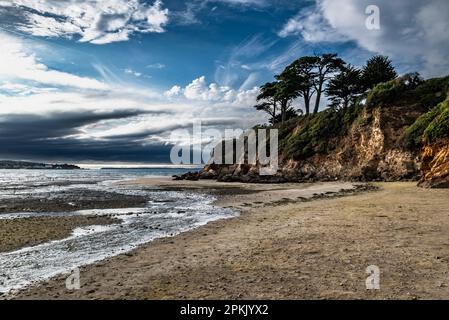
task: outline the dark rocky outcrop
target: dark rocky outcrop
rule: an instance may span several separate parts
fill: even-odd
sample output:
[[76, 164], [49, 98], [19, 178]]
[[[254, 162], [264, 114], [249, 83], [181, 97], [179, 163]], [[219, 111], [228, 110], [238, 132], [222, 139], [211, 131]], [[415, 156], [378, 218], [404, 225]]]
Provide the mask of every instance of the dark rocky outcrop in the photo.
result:
[[42, 169], [65, 170], [69, 170], [80, 169], [80, 167], [76, 166], [76, 165], [64, 164], [51, 164], [39, 163], [20, 161], [15, 161], [3, 160], [1, 161], [0, 162], [0, 169]]

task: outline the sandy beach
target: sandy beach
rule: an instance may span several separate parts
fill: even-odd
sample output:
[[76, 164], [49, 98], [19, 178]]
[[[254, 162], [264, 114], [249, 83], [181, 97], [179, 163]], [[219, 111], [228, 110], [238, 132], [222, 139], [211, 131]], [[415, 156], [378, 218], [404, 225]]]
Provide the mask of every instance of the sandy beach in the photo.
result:
[[[189, 189], [212, 193], [218, 197], [217, 205], [236, 208], [242, 213], [236, 218], [217, 221], [174, 237], [155, 240], [131, 252], [104, 260], [81, 268], [81, 289], [72, 291], [65, 288], [65, 274], [24, 290], [7, 298], [29, 299], [268, 299], [448, 299], [449, 222], [447, 204], [449, 190], [428, 190], [417, 188], [414, 183], [380, 183], [375, 185], [379, 190], [368, 190], [364, 187], [353, 188], [351, 183], [286, 184], [282, 185], [231, 184], [211, 182], [175, 182], [166, 179], [145, 179], [132, 182], [143, 188], [157, 186], [168, 189]], [[380, 267], [380, 290], [365, 290], [366, 268], [371, 265]]]
[[70, 216], [68, 217], [34, 217], [10, 220], [4, 219], [0, 220], [1, 239], [0, 244], [0, 253], [12, 251], [26, 247], [30, 247], [51, 241], [62, 239], [69, 237], [75, 228], [96, 225], [106, 225], [116, 223], [119, 221], [110, 217], [94, 216]]

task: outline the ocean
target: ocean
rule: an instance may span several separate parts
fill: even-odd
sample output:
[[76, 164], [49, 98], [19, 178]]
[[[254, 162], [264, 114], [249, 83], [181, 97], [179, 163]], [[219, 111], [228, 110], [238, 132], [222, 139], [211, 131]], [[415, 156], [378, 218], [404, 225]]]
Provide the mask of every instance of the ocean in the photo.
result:
[[0, 214], [0, 219], [20, 219], [39, 216], [52, 216], [91, 215], [110, 216], [119, 220], [116, 224], [104, 226], [90, 226], [75, 229], [69, 237], [14, 251], [0, 254], [0, 292], [4, 293], [64, 273], [69, 273], [78, 267], [133, 250], [138, 246], [158, 238], [173, 236], [219, 219], [227, 219], [239, 214], [231, 209], [213, 206], [215, 198], [211, 195], [182, 191], [172, 191], [162, 190], [155, 187], [144, 187], [118, 183], [124, 181], [147, 177], [166, 176], [184, 173], [192, 169], [151, 168], [146, 169], [68, 170], [0, 170], [0, 205], [8, 199], [38, 198], [44, 201], [53, 197], [60, 197], [69, 192], [88, 191], [111, 192], [126, 195], [136, 195], [145, 197], [146, 205], [129, 208], [97, 209], [81, 210], [73, 212], [16, 212]]

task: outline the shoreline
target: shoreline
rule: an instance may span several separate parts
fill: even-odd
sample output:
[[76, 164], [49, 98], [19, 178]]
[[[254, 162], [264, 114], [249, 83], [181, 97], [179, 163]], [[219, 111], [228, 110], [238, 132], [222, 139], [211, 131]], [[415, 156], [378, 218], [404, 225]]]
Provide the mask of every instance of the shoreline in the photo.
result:
[[2, 230], [2, 239], [0, 242], [0, 254], [7, 253], [26, 248], [35, 246], [53, 241], [61, 240], [69, 237], [73, 232], [77, 228], [95, 226], [105, 226], [121, 222], [113, 217], [86, 215], [84, 216], [77, 216], [55, 217], [48, 216], [20, 218], [14, 219], [0, 219], [0, 230]]
[[[374, 183], [380, 189], [375, 192], [357, 192], [351, 196], [340, 195], [341, 183], [264, 185], [206, 182], [166, 182], [155, 179], [141, 179], [133, 182], [143, 188], [158, 186], [163, 189], [187, 188], [189, 183], [195, 191], [205, 190], [219, 196], [216, 205], [238, 208], [241, 213], [238, 217], [215, 221], [172, 237], [160, 238], [128, 252], [80, 268], [81, 290], [70, 291], [65, 288], [66, 275], [61, 275], [22, 290], [6, 299], [441, 299], [449, 297], [447, 275], [449, 271], [448, 260], [449, 253], [447, 208], [448, 190], [429, 190], [418, 188], [414, 183]], [[377, 264], [381, 271], [381, 291], [369, 291], [365, 289], [366, 267]], [[307, 196], [314, 201], [304, 201]], [[321, 189], [322, 195], [316, 192]]]
[[[240, 216], [229, 219], [221, 219], [182, 233], [173, 237], [162, 238], [156, 239], [137, 248], [127, 253], [115, 256], [80, 268], [82, 269], [112, 261], [116, 258], [122, 256], [128, 257], [139, 251], [143, 247], [151, 246], [155, 243], [167, 241], [171, 239], [175, 239], [184, 235], [189, 236], [190, 233], [201, 232], [209, 226], [224, 224], [228, 221], [236, 219], [249, 213], [260, 205], [267, 205], [273, 207], [278, 206], [297, 201], [315, 201], [319, 198], [338, 197], [346, 195], [353, 192], [357, 193], [369, 191], [373, 189], [352, 189], [353, 183], [320, 183], [300, 184], [261, 185], [249, 184], [219, 183], [212, 181], [207, 181], [203, 183], [194, 182], [180, 183], [165, 177], [119, 182], [123, 184], [128, 184], [139, 185], [143, 187], [157, 187], [163, 190], [179, 191], [181, 189], [186, 192], [197, 192], [210, 194], [217, 198], [215, 205], [223, 207], [231, 207], [240, 211]], [[42, 288], [43, 284], [37, 283], [18, 291], [18, 293], [6, 296], [8, 298], [16, 298], [33, 288]], [[263, 203], [259, 201], [254, 201], [254, 208], [250, 208], [248, 201], [254, 200], [254, 196], [260, 196], [261, 194], [265, 200], [270, 200], [271, 202]], [[64, 274], [48, 280], [49, 282], [58, 281], [65, 278]], [[295, 198], [291, 195], [300, 196]]]
[[43, 202], [42, 197], [32, 197], [28, 195], [19, 197], [2, 199], [0, 207], [0, 218], [2, 214], [35, 212], [36, 213], [63, 212], [74, 212], [83, 210], [104, 209], [113, 209], [133, 207], [137, 207], [145, 205], [147, 201], [145, 197], [133, 195], [126, 195], [115, 192], [91, 190], [79, 188], [66, 191], [49, 193]]

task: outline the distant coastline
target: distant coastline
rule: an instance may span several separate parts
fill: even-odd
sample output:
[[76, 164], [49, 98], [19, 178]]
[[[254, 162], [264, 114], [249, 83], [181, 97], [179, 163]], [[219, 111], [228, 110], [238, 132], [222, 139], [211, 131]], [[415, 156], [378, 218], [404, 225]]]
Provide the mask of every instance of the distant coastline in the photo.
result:
[[39, 163], [23, 161], [0, 160], [0, 169], [29, 169], [52, 170], [81, 170], [81, 168], [75, 165], [69, 164], [55, 164]]

